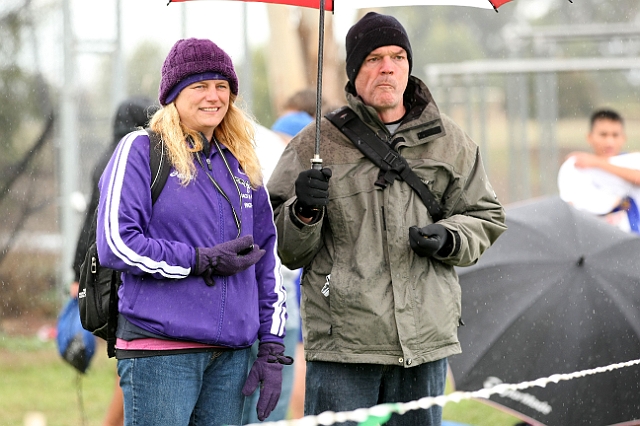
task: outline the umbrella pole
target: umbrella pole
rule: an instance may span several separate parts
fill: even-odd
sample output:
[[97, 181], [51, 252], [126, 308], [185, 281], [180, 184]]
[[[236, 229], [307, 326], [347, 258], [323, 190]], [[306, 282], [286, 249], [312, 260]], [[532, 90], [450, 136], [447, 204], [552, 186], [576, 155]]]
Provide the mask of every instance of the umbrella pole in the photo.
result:
[[320, 4], [319, 5], [319, 34], [318, 57], [317, 82], [316, 99], [316, 112], [315, 121], [316, 127], [314, 156], [311, 160], [311, 169], [322, 170], [322, 160], [319, 155], [320, 147], [320, 126], [322, 114], [322, 86], [323, 64], [324, 32], [325, 25], [324, 21], [325, 17], [325, 0], [319, 0]]

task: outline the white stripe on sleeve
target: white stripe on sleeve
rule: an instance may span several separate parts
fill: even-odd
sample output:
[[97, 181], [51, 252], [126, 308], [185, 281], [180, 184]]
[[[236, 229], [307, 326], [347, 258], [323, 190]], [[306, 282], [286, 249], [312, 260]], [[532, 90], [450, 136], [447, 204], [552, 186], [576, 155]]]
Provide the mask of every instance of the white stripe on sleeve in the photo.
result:
[[[273, 247], [273, 256], [275, 260], [274, 265], [274, 274], [275, 280], [274, 291], [278, 298], [273, 304], [272, 323], [270, 333], [275, 335], [282, 336], [285, 330], [286, 316], [285, 302], [287, 297], [283, 282], [281, 271], [281, 262], [277, 252], [277, 242]], [[267, 202], [273, 228], [276, 229], [272, 207], [270, 202]], [[262, 186], [266, 193], [266, 199], [269, 200], [269, 195], [265, 186]]]
[[191, 269], [175, 265], [170, 265], [163, 261], [158, 261], [139, 254], [134, 251], [124, 243], [119, 232], [119, 211], [127, 163], [133, 142], [138, 136], [147, 135], [146, 131], [140, 130], [129, 134], [119, 146], [110, 178], [106, 200], [104, 222], [106, 237], [109, 247], [114, 254], [126, 264], [137, 267], [143, 271], [151, 274], [158, 273], [167, 278], [183, 278], [189, 275]]

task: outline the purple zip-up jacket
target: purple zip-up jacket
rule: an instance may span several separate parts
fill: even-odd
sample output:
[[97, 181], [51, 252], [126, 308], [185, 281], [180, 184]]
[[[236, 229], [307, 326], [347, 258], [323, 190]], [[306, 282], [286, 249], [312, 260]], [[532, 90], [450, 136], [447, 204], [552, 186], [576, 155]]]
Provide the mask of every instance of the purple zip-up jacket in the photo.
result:
[[[219, 152], [212, 146], [209, 156], [210, 168], [201, 151], [204, 168], [195, 159], [197, 174], [187, 186], [181, 186], [177, 171], [173, 167], [163, 190], [153, 207], [150, 193], [149, 138], [145, 131], [135, 131], [124, 137], [118, 145], [100, 180], [100, 197], [97, 227], [97, 242], [99, 258], [102, 265], [121, 271], [123, 283], [119, 290], [119, 313], [131, 323], [157, 336], [236, 348], [249, 347], [256, 340], [282, 343], [286, 317], [286, 295], [279, 270], [280, 262], [276, 253], [276, 233], [271, 206], [265, 186], [252, 190], [248, 177], [227, 147], [222, 147], [237, 184], [237, 188]], [[201, 276], [191, 275], [195, 265], [195, 248], [213, 246], [236, 238], [238, 231], [230, 204], [216, 189], [206, 173], [210, 174], [227, 195], [241, 220], [241, 235], [253, 235], [254, 243], [267, 252], [257, 264], [232, 276], [215, 278], [216, 286], [208, 287]]]

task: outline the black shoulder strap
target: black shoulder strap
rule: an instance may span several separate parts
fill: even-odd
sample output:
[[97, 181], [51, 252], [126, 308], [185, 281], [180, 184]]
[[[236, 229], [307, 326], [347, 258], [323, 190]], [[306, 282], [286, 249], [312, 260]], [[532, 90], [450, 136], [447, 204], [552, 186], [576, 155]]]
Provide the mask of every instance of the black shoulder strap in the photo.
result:
[[[164, 142], [158, 134], [149, 129], [144, 129], [148, 132], [150, 140], [150, 168], [152, 176], [152, 182], [150, 187], [151, 191], [152, 203], [154, 204], [162, 191], [170, 173], [170, 166]], [[96, 241], [96, 229], [98, 214], [98, 209], [97, 205], [93, 215], [93, 220], [89, 232], [89, 241]]]
[[405, 159], [387, 143], [379, 138], [347, 105], [341, 108], [326, 115], [326, 118], [351, 140], [354, 145], [370, 160], [381, 169], [378, 179], [375, 184], [383, 188], [392, 183], [397, 179], [403, 180], [415, 190], [423, 202], [435, 223], [443, 217], [442, 208], [427, 186], [412, 170]]
[[149, 128], [145, 128], [150, 138], [150, 144], [149, 148], [150, 154], [150, 167], [152, 179], [151, 190], [152, 203], [155, 204], [167, 181], [170, 171], [170, 165], [164, 142], [159, 134], [153, 131]]
[[112, 275], [110, 285], [109, 311], [107, 325], [107, 352], [109, 359], [115, 356], [116, 335], [117, 329], [118, 305], [117, 291], [121, 281], [119, 272], [112, 269], [111, 273]]

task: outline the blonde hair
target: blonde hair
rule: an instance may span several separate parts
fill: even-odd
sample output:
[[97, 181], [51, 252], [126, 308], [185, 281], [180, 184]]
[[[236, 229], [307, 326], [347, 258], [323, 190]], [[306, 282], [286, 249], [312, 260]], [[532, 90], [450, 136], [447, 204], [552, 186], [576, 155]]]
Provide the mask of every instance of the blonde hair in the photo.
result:
[[[204, 146], [202, 142], [200, 133], [184, 126], [180, 120], [178, 111], [173, 102], [156, 111], [150, 122], [150, 128], [161, 136], [167, 148], [169, 160], [180, 176], [181, 184], [186, 186], [196, 174], [193, 153], [203, 150]], [[262, 185], [262, 172], [255, 149], [255, 132], [251, 121], [247, 115], [235, 105], [236, 96], [231, 94], [229, 108], [223, 119], [214, 131], [214, 137], [228, 148], [237, 160], [248, 177], [254, 190]], [[189, 135], [194, 144], [186, 142]]]

